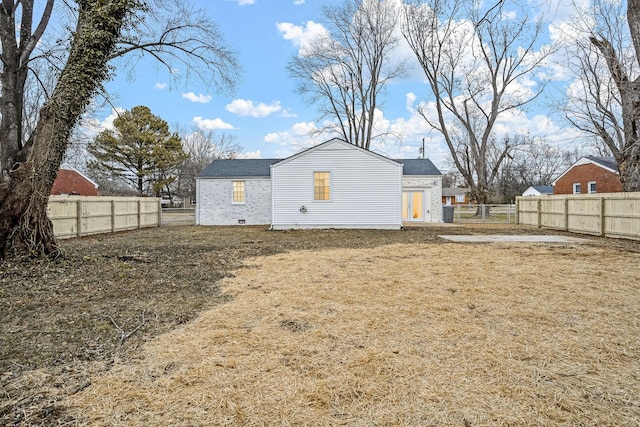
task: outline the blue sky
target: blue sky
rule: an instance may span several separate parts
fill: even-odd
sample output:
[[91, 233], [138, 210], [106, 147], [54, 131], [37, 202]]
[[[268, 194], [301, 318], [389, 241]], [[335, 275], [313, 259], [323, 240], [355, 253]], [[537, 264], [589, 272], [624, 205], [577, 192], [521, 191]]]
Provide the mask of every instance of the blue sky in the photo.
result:
[[[307, 105], [296, 91], [296, 82], [287, 74], [286, 66], [306, 37], [321, 29], [319, 8], [321, 4], [334, 3], [338, 0], [198, 0], [200, 6], [206, 8], [220, 27], [228, 45], [236, 51], [243, 68], [242, 78], [234, 95], [221, 95], [197, 81], [181, 82], [171, 86], [166, 70], [158, 70], [149, 63], [138, 64], [133, 79], [121, 72], [107, 86], [107, 90], [116, 95], [115, 107], [125, 109], [144, 104], [174, 127], [177, 123], [184, 127], [197, 126], [236, 136], [236, 141], [243, 149], [243, 156], [251, 158], [268, 158], [289, 156], [312, 142], [305, 134], [316, 125], [317, 113], [314, 106]], [[390, 86], [379, 116], [380, 126], [403, 133], [402, 144], [395, 141], [374, 145], [373, 150], [393, 158], [417, 158], [424, 137], [427, 143], [426, 153], [441, 170], [451, 169], [447, 162], [448, 150], [436, 132], [430, 130], [424, 121], [415, 113], [415, 104], [427, 96], [427, 87], [422, 80], [421, 71], [416, 68], [404, 80], [395, 82]], [[504, 124], [540, 135], [546, 140], [567, 146], [577, 137], [575, 130], [562, 128], [559, 117], [554, 117], [542, 103], [521, 114], [506, 118]], [[549, 22], [563, 19], [571, 11], [570, 0], [546, 2], [543, 12], [549, 13]], [[114, 113], [108, 108], [95, 115], [101, 126], [108, 126]], [[406, 48], [398, 50], [398, 55], [410, 54]]]

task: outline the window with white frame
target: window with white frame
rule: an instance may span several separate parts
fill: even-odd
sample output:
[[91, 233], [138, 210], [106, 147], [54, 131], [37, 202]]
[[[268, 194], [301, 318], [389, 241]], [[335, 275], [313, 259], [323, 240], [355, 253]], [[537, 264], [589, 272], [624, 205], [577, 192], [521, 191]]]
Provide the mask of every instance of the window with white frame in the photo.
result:
[[573, 194], [581, 194], [581, 184], [579, 183], [573, 183]]
[[322, 171], [324, 172], [314, 172], [314, 201], [330, 201], [330, 172]]
[[596, 189], [596, 183], [595, 181], [591, 181], [589, 182], [588, 183], [588, 192], [589, 194], [593, 194], [597, 192]]
[[245, 181], [232, 181], [232, 203], [236, 204], [240, 204], [245, 203]]
[[456, 195], [455, 198], [456, 203], [464, 203], [465, 201], [465, 196], [464, 194], [462, 195]]

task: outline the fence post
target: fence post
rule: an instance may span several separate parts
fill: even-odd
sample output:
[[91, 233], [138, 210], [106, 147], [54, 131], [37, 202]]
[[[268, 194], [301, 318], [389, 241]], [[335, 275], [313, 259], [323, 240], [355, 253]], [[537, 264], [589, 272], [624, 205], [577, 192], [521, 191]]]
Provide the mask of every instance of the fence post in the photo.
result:
[[566, 195], [564, 198], [564, 231], [568, 231], [569, 229], [569, 215], [568, 211], [569, 205], [569, 199]]
[[142, 216], [141, 207], [141, 198], [138, 198], [137, 203], [137, 225], [139, 230], [141, 227], [141, 220]]
[[514, 222], [517, 226], [519, 223], [519, 202], [519, 198], [516, 198], [515, 203]]
[[161, 227], [162, 225], [162, 200], [163, 199], [159, 198], [157, 203], [158, 215], [158, 227]]
[[78, 199], [77, 201], [76, 199], [77, 213], [76, 211], [77, 219], [77, 237], [81, 237], [82, 235], [82, 201]]
[[540, 198], [538, 198], [537, 201], [537, 227], [540, 228], [541, 228], [542, 224], [541, 225], [542, 211], [542, 207], [541, 209], [542, 202]]
[[605, 236], [605, 199], [604, 197], [600, 197], [600, 236], [603, 237]]
[[115, 199], [111, 199], [111, 229], [112, 233], [116, 233], [116, 204]]

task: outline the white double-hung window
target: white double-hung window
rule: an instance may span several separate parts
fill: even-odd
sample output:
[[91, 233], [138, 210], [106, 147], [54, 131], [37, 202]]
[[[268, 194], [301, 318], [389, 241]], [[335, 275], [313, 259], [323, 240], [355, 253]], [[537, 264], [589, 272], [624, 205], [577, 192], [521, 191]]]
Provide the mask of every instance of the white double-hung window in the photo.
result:
[[245, 181], [232, 181], [232, 204], [241, 204], [245, 203]]
[[330, 195], [331, 195], [330, 186], [330, 172], [324, 171], [319, 172], [314, 172], [314, 201], [327, 201], [331, 200]]

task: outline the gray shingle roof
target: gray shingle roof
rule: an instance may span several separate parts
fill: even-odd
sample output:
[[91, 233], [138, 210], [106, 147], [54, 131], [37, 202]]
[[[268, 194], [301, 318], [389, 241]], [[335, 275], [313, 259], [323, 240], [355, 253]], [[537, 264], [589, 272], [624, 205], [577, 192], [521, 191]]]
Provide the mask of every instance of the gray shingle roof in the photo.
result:
[[540, 193], [543, 194], [553, 194], [553, 186], [531, 186]]
[[[220, 159], [215, 160], [211, 163], [196, 176], [200, 178], [221, 178], [244, 177], [270, 177], [270, 166], [282, 160], [283, 159]], [[392, 159], [395, 161], [404, 165], [403, 170], [403, 175], [441, 175], [441, 173], [433, 163], [428, 159]]]
[[[215, 160], [211, 163], [196, 176], [200, 178], [270, 177], [270, 166], [276, 163], [301, 155], [307, 151], [316, 149], [324, 145], [337, 141], [346, 144], [345, 141], [333, 139], [285, 159], [223, 159]], [[425, 176], [426, 175], [442, 175], [435, 165], [428, 159], [390, 159], [376, 153], [371, 152], [371, 154], [391, 161], [403, 164], [403, 175]]]
[[404, 165], [403, 170], [403, 175], [443, 175], [434, 164], [428, 159], [395, 159], [393, 160]]
[[212, 162], [196, 176], [200, 178], [220, 178], [243, 177], [270, 177], [270, 166], [282, 159], [219, 159]]
[[445, 187], [443, 188], [442, 189], [442, 196], [448, 197], [455, 196], [459, 196], [467, 194], [470, 191], [469, 188], [461, 188], [449, 187]]
[[617, 163], [614, 157], [607, 157], [589, 156], [585, 156], [589, 159], [596, 163], [613, 170], [618, 170]]

